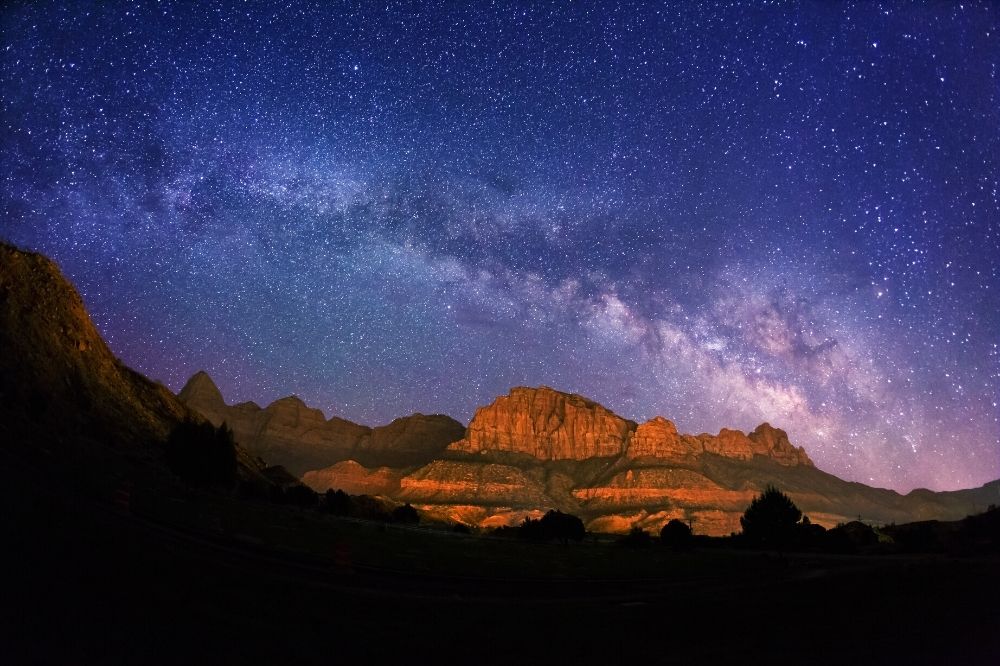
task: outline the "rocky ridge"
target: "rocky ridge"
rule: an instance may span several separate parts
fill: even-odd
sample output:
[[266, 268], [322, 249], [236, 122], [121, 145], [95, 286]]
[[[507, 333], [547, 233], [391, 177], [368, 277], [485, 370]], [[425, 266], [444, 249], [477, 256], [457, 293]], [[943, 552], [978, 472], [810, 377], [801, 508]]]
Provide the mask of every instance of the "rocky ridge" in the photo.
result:
[[784, 431], [763, 423], [748, 435], [736, 430], [724, 429], [718, 434], [682, 435], [670, 420], [658, 416], [640, 425], [622, 418], [601, 405], [578, 395], [565, 393], [543, 386], [538, 388], [514, 387], [507, 396], [498, 397], [491, 405], [478, 409], [469, 425], [465, 437], [449, 446], [448, 451], [466, 453], [505, 452], [524, 454], [540, 460], [580, 460], [623, 456], [664, 460], [691, 460], [708, 453], [744, 460], [759, 456], [767, 457], [782, 465], [813, 465], [803, 448], [792, 446]]
[[[7, 452], [24, 451], [30, 456], [46, 455], [51, 468], [69, 469], [76, 482], [98, 486], [122, 475], [137, 475], [157, 481], [174, 478], [166, 472], [161, 448], [171, 430], [185, 419], [201, 420], [199, 415], [176, 398], [166, 387], [135, 372], [114, 356], [91, 321], [80, 295], [54, 262], [43, 256], [0, 242], [0, 440], [10, 447]], [[238, 450], [238, 472], [242, 478], [265, 483], [262, 463]]]
[[674, 517], [689, 521], [702, 533], [718, 535], [740, 530], [738, 519], [752, 498], [770, 483], [778, 484], [817, 523], [830, 526], [862, 516], [877, 522], [905, 522], [916, 519], [961, 517], [1000, 498], [1000, 483], [955, 493], [914, 492], [907, 495], [844, 481], [817, 469], [802, 448], [793, 446], [785, 432], [764, 422], [749, 434], [726, 428], [718, 434], [681, 435], [672, 422], [659, 416], [639, 425], [622, 418], [592, 400], [547, 388], [518, 387], [477, 412], [462, 438], [451, 443], [423, 466], [368, 469], [356, 463], [343, 462], [306, 474], [303, 481], [318, 490], [340, 488], [384, 494], [398, 501], [409, 501], [430, 515], [482, 526], [510, 525], [550, 507], [584, 516], [590, 529], [601, 531], [626, 531], [634, 526], [655, 530]]
[[428, 463], [444, 451], [448, 444], [462, 436], [465, 430], [463, 425], [447, 416], [415, 414], [397, 419], [386, 425], [373, 428], [336, 417], [326, 418], [321, 410], [309, 407], [298, 396], [290, 396], [276, 400], [263, 409], [252, 401], [228, 406], [210, 376], [203, 371], [194, 374], [178, 395], [179, 399], [217, 425], [224, 422], [233, 429], [236, 441], [249, 451], [273, 464], [279, 464], [298, 476], [350, 459], [372, 467], [406, 467]]

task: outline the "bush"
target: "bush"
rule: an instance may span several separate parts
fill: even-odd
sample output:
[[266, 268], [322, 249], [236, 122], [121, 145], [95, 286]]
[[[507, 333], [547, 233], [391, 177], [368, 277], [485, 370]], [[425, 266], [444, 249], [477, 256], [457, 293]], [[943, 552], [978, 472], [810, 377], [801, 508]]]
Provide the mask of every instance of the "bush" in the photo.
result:
[[329, 489], [323, 496], [320, 507], [324, 512], [340, 516], [344, 516], [348, 515], [352, 512], [353, 504], [350, 496], [342, 490], [337, 490]]
[[540, 521], [542, 525], [550, 534], [551, 538], [555, 538], [566, 545], [570, 539], [578, 542], [582, 540], [586, 533], [582, 520], [576, 516], [555, 510], [551, 510], [544, 515]]
[[691, 548], [693, 544], [693, 537], [691, 528], [685, 523], [678, 519], [672, 519], [662, 527], [660, 534], [661, 544], [669, 547], [675, 550], [687, 550]]
[[523, 539], [540, 542], [549, 540], [551, 536], [542, 524], [540, 519], [533, 519], [526, 517], [522, 522], [518, 529], [518, 536]]
[[550, 510], [540, 519], [525, 518], [519, 529], [519, 537], [533, 541], [546, 541], [557, 539], [564, 544], [568, 544], [569, 540], [581, 541], [586, 533], [582, 520], [576, 516], [555, 510]]
[[390, 515], [391, 522], [405, 524], [418, 524], [420, 519], [417, 511], [408, 502], [405, 505], [394, 508]]
[[770, 484], [762, 494], [754, 498], [740, 520], [746, 540], [753, 544], [781, 548], [787, 545], [795, 535], [796, 526], [802, 514], [789, 497]]
[[366, 494], [351, 496], [351, 500], [352, 506], [350, 515], [357, 518], [375, 521], [388, 521], [392, 518], [383, 501]]
[[216, 428], [206, 421], [196, 422], [192, 420], [185, 420], [174, 428], [169, 435], [165, 450], [166, 461], [172, 471], [191, 485], [230, 485], [235, 481], [237, 465], [235, 444], [232, 432], [225, 423]]

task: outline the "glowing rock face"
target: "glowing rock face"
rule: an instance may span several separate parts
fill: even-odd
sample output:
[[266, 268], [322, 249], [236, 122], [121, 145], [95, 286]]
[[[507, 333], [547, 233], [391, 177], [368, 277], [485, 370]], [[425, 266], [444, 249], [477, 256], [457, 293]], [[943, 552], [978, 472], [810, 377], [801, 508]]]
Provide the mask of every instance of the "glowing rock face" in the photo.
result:
[[580, 459], [621, 456], [635, 424], [622, 418], [600, 405], [577, 395], [563, 393], [547, 387], [532, 388], [516, 387], [508, 395], [497, 398], [492, 405], [478, 409], [463, 439], [451, 445], [448, 450], [474, 453], [483, 452], [504, 452], [525, 454], [541, 460]]

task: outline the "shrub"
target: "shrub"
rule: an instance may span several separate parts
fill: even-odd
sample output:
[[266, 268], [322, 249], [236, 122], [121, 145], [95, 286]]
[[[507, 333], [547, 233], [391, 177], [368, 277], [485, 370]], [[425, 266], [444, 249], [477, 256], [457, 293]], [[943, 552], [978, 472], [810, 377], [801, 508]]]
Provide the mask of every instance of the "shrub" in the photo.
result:
[[323, 496], [320, 507], [323, 511], [334, 515], [345, 516], [350, 514], [353, 507], [353, 503], [350, 496], [342, 490], [337, 490], [329, 489]]
[[408, 502], [405, 505], [394, 508], [390, 515], [391, 522], [405, 524], [415, 524], [419, 523], [419, 513]]
[[672, 519], [662, 527], [660, 534], [661, 544], [669, 547], [675, 550], [687, 550], [691, 548], [693, 544], [693, 537], [691, 528], [685, 523], [678, 519]]
[[582, 520], [576, 516], [556, 510], [550, 510], [540, 519], [525, 518], [519, 529], [519, 537], [533, 541], [545, 541], [556, 539], [565, 545], [571, 540], [580, 542], [586, 533]]
[[542, 517], [540, 522], [544, 529], [548, 531], [551, 538], [555, 538], [566, 545], [570, 539], [578, 542], [582, 540], [586, 533], [582, 520], [576, 516], [555, 510], [551, 510]]

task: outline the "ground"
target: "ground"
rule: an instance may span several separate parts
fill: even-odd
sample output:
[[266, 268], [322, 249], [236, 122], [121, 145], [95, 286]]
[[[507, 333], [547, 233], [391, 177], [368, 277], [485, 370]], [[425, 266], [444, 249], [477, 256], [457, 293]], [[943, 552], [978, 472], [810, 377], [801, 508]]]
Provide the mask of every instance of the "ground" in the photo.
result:
[[5, 663], [324, 663], [405, 661], [412, 663], [570, 663], [734, 663], [991, 663], [1000, 652], [1000, 612], [994, 598], [1000, 578], [997, 561], [935, 557], [861, 557], [775, 554], [717, 550], [673, 553], [663, 549], [629, 550], [604, 541], [564, 546], [475, 537], [424, 528], [407, 528], [335, 518], [308, 511], [193, 492], [149, 493], [133, 486], [126, 502], [79, 496], [67, 490], [11, 499], [8, 552], [12, 557], [3, 619]]

